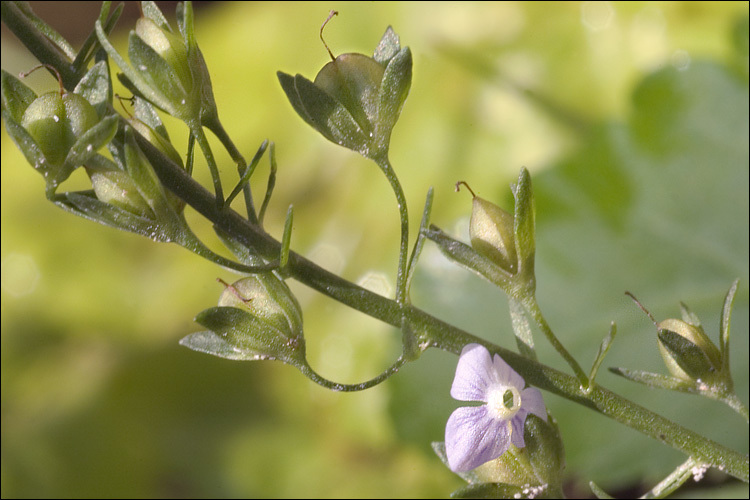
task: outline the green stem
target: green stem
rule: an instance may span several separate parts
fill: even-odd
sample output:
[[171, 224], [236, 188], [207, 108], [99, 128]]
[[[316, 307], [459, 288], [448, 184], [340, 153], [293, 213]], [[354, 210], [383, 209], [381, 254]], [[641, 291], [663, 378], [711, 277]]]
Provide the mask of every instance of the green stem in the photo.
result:
[[531, 295], [522, 301], [523, 305], [552, 345], [571, 367], [580, 382], [582, 388], [588, 386], [588, 375], [584, 372], [579, 364], [560, 342], [554, 334], [544, 317], [534, 295]]
[[[288, 268], [290, 276], [325, 295], [374, 318], [400, 328], [405, 317], [418, 335], [421, 350], [434, 347], [459, 355], [466, 344], [479, 343], [500, 356], [532, 385], [570, 400], [606, 416], [695, 458], [699, 462], [721, 467], [727, 473], [746, 482], [750, 475], [747, 457], [677, 424], [597, 385], [587, 392], [578, 379], [474, 336], [454, 326], [444, 322], [413, 306], [405, 306], [361, 287], [325, 270], [294, 252], [290, 252]], [[215, 198], [182, 169], [160, 160], [162, 155], [147, 139], [135, 135], [139, 145], [151, 162], [163, 184], [223, 231], [269, 260], [274, 260], [279, 254], [282, 245], [257, 225], [253, 225], [233, 210], [219, 210]]]
[[206, 136], [201, 126], [191, 127], [191, 133], [198, 143], [203, 152], [209, 167], [214, 187], [216, 198], [215, 202], [218, 207], [223, 207], [224, 201], [224, 197], [218, 168]]
[[664, 498], [675, 491], [691, 477], [693, 476], [693, 469], [701, 466], [691, 456], [684, 463], [679, 466], [663, 480], [650, 491], [641, 497], [645, 499], [658, 498]]
[[407, 303], [407, 275], [408, 253], [409, 226], [407, 205], [405, 196], [400, 183], [386, 155], [384, 154], [382, 158], [375, 160], [387, 178], [395, 194], [399, 211], [401, 230], [398, 271], [397, 270], [396, 298], [396, 302], [402, 305]]
[[314, 382], [328, 389], [339, 392], [356, 392], [365, 390], [373, 387], [379, 384], [396, 373], [407, 360], [401, 355], [389, 368], [374, 378], [358, 384], [345, 384], [334, 382], [321, 376], [308, 365], [303, 365], [298, 367], [304, 375]]

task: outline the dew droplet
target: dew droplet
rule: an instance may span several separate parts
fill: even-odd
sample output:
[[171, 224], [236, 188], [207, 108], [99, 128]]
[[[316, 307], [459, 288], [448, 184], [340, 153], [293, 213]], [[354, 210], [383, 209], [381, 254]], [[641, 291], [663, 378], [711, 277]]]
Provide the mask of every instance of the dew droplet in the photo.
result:
[[57, 115], [53, 115], [53, 119], [55, 122], [59, 122], [60, 120], [60, 119]]
[[143, 65], [140, 65], [139, 68], [141, 71], [146, 71], [148, 69], [147, 66]]
[[86, 151], [91, 152], [93, 150], [93, 146], [94, 145], [91, 144], [87, 145], [86, 150]]

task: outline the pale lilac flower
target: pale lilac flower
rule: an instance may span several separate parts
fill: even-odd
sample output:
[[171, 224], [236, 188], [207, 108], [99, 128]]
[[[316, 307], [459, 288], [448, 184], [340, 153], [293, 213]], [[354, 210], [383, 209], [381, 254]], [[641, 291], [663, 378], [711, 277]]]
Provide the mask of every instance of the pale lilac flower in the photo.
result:
[[456, 374], [450, 393], [457, 400], [482, 402], [482, 405], [458, 408], [451, 415], [446, 425], [445, 444], [449, 467], [455, 472], [468, 471], [505, 453], [512, 444], [519, 448], [524, 447], [524, 423], [529, 412], [547, 421], [546, 410], [540, 390], [531, 387], [524, 389], [525, 380], [495, 353], [494, 362], [487, 348], [478, 344], [470, 344], [464, 347], [457, 365]]

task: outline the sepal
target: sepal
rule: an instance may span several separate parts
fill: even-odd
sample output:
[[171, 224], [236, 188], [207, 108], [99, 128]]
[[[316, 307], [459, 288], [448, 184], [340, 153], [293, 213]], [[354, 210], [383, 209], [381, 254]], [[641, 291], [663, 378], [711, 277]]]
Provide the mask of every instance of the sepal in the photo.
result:
[[219, 301], [219, 306], [207, 309], [198, 314], [195, 320], [210, 331], [188, 335], [180, 343], [191, 349], [230, 359], [253, 360], [278, 360], [300, 368], [307, 368], [305, 357], [305, 345], [303, 336], [301, 307], [283, 280], [272, 272], [251, 275], [227, 286]]
[[398, 118], [410, 88], [412, 75], [412, 57], [408, 48], [401, 48], [398, 37], [389, 26], [372, 58], [355, 52], [340, 55], [321, 69], [313, 82], [300, 75], [292, 76], [282, 72], [277, 73], [281, 86], [296, 112], [310, 125], [330, 141], [355, 151], [370, 159], [382, 159], [387, 155], [392, 130]]

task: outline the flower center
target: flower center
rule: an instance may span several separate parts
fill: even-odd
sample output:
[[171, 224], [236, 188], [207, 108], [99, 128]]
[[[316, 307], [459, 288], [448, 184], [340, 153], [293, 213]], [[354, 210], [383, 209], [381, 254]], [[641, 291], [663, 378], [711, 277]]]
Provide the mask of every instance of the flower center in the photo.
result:
[[521, 398], [518, 389], [512, 386], [497, 385], [488, 389], [487, 399], [487, 403], [490, 413], [494, 418], [506, 420], [514, 416], [521, 407]]

